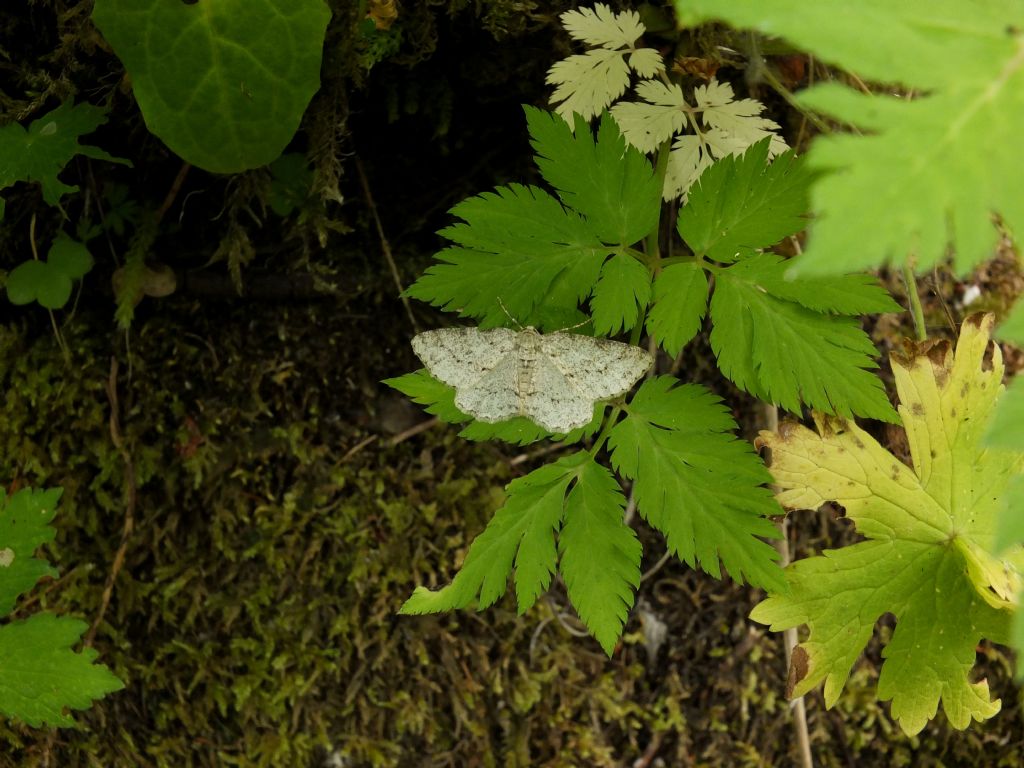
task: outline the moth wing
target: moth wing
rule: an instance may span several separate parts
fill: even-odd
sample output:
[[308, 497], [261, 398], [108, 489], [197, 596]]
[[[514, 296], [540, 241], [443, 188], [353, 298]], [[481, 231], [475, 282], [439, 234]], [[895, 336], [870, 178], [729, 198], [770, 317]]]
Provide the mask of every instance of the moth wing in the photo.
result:
[[456, 387], [455, 405], [463, 412], [472, 416], [482, 422], [493, 423], [504, 421], [520, 414], [521, 403], [517, 389], [517, 381], [519, 362], [517, 355], [509, 353], [499, 360], [498, 364], [482, 374], [474, 381]]
[[523, 402], [523, 411], [526, 416], [549, 432], [563, 434], [589, 423], [593, 419], [595, 397], [590, 393], [580, 389], [569, 380], [567, 374], [557, 365], [553, 359], [542, 355], [537, 359], [533, 380], [533, 391], [524, 395]]
[[591, 403], [625, 394], [653, 365], [654, 359], [650, 353], [639, 347], [614, 341], [573, 334], [557, 333], [541, 337], [541, 347], [544, 354], [566, 378], [569, 387], [576, 392], [589, 398]]
[[417, 334], [412, 340], [413, 350], [429, 371], [436, 379], [457, 389], [472, 385], [501, 364], [504, 358], [515, 355], [515, 343], [516, 333], [508, 329], [500, 328], [483, 331], [476, 328], [449, 328], [428, 331]]

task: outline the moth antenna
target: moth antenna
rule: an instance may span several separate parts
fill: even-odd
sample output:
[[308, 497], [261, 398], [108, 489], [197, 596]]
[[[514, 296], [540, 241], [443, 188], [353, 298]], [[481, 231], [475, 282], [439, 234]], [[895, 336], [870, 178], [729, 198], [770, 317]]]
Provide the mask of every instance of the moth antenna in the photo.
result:
[[496, 300], [499, 306], [519, 332], [525, 329], [512, 314], [508, 310], [505, 306], [500, 296], [496, 296]]

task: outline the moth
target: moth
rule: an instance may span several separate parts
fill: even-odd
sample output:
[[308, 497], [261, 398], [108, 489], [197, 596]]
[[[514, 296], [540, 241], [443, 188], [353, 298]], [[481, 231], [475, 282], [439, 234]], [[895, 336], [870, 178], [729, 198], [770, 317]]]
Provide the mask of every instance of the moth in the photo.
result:
[[427, 331], [416, 335], [412, 341], [413, 350], [433, 376], [456, 390], [455, 405], [462, 411], [485, 423], [495, 423], [523, 415], [552, 434], [564, 434], [592, 421], [595, 403], [625, 394], [653, 365], [653, 356], [644, 349], [616, 341], [562, 332], [543, 334], [529, 327], [519, 331], [507, 329], [452, 328]]

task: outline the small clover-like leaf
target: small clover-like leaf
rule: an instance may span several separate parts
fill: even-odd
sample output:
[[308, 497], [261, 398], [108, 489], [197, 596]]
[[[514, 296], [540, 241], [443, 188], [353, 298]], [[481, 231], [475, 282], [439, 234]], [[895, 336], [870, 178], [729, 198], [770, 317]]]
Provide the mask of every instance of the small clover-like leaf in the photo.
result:
[[15, 267], [9, 274], [5, 285], [8, 297], [12, 304], [23, 305], [34, 301], [48, 309], [59, 309], [67, 303], [71, 295], [73, 281], [85, 275], [92, 267], [92, 258], [84, 244], [61, 235], [53, 243], [45, 261], [29, 260]]

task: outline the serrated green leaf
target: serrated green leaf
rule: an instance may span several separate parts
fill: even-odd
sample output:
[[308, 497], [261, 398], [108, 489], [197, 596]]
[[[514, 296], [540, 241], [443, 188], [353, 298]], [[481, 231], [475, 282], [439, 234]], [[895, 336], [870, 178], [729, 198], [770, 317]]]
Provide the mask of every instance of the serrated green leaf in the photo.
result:
[[827, 314], [854, 315], [903, 311], [873, 275], [867, 274], [837, 275], [828, 277], [797, 277], [790, 280], [787, 276], [791, 261], [772, 253], [761, 253], [745, 257], [729, 268], [729, 273], [732, 277], [756, 285], [772, 296], [794, 302], [814, 311]]
[[992, 254], [999, 236], [991, 217], [996, 211], [1010, 231], [1024, 231], [1024, 176], [1018, 172], [1017, 142], [1024, 129], [1024, 69], [1020, 65], [1024, 43], [1024, 9], [1012, 0], [965, 4], [957, 0], [909, 0], [896, 4], [883, 0], [865, 0], [853, 14], [845, 0], [825, 0], [808, 7], [792, 0], [764, 4], [758, 0], [676, 0], [681, 24], [716, 19], [785, 38], [821, 59], [878, 82], [898, 82], [922, 95], [913, 98], [863, 94], [835, 83], [814, 87], [799, 96], [803, 105], [861, 129], [860, 135], [836, 134], [817, 138], [808, 155], [809, 166], [828, 173], [813, 186], [812, 207], [817, 217], [810, 227], [807, 248], [794, 267], [802, 274], [829, 274], [910, 260], [922, 271], [945, 259], [952, 245], [955, 267], [963, 272]]
[[191, 164], [212, 172], [233, 173], [264, 165], [277, 158], [291, 139], [312, 96], [318, 90], [324, 34], [331, 14], [323, 0], [202, 0], [198, 3], [168, 2], [161, 0], [96, 0], [92, 19], [130, 72], [133, 91], [150, 131]]
[[631, 256], [616, 254], [603, 265], [600, 278], [595, 286], [590, 303], [594, 331], [601, 335], [613, 335], [623, 330], [630, 330], [637, 322], [640, 313], [651, 301], [651, 277], [648, 269]]
[[553, 113], [526, 106], [525, 110], [537, 164], [544, 179], [556, 189], [565, 205], [586, 216], [594, 233], [605, 242], [630, 245], [644, 239], [659, 223], [661, 193], [653, 168], [645, 156], [625, 142], [614, 121], [607, 113], [602, 117], [595, 142], [588, 123], [579, 116], [575, 117], [575, 130]]
[[751, 446], [729, 433], [737, 427], [720, 400], [704, 388], [696, 385], [673, 386], [679, 382], [668, 375], [646, 381], [628, 406], [628, 417], [614, 427], [608, 440], [614, 467], [623, 475], [633, 480], [638, 510], [651, 525], [666, 535], [668, 548], [691, 567], [699, 567], [715, 577], [721, 578], [720, 560], [735, 580], [775, 589], [785, 588], [781, 570], [775, 563], [780, 557], [775, 549], [760, 538], [778, 538], [777, 528], [766, 517], [780, 513], [766, 485], [772, 479]]
[[[78, 187], [65, 184], [57, 178], [68, 162], [76, 155], [130, 165], [127, 160], [114, 157], [95, 146], [78, 144], [80, 137], [93, 131], [106, 121], [106, 109], [85, 103], [75, 105], [68, 101], [30, 124], [27, 130], [16, 122], [0, 127], [0, 191], [19, 181], [33, 181], [41, 183], [43, 198], [49, 205], [59, 206], [62, 195], [77, 191]], [[4, 212], [4, 200], [0, 197], [0, 219]]]
[[38, 547], [54, 538], [55, 532], [50, 524], [56, 512], [56, 505], [62, 493], [60, 488], [46, 490], [22, 489], [9, 497], [0, 486], [0, 617], [5, 616], [11, 611], [18, 597], [28, 591], [44, 576], [56, 576], [57, 572], [45, 560], [33, 557]]
[[539, 188], [514, 184], [464, 200], [450, 212], [465, 221], [442, 230], [441, 234], [462, 247], [450, 247], [435, 255], [440, 264], [432, 265], [407, 291], [407, 295], [479, 320], [482, 327], [494, 327], [508, 323], [507, 311], [520, 324], [544, 327], [533, 322], [537, 305], [571, 311], [588, 296], [611, 249], [600, 242], [584, 218], [563, 208], [558, 200]]
[[560, 557], [559, 568], [571, 602], [582, 620], [607, 654], [611, 656], [634, 601], [634, 593], [640, 582], [640, 565], [642, 549], [634, 531], [624, 522], [623, 513], [626, 501], [616, 480], [606, 468], [594, 462], [588, 453], [581, 452], [576, 483], [568, 495], [565, 504], [564, 520], [558, 542]]
[[589, 454], [582, 452], [537, 469], [507, 485], [507, 501], [495, 514], [485, 530], [474, 540], [458, 573], [452, 583], [435, 592], [419, 586], [399, 611], [403, 614], [431, 613], [464, 608], [476, 601], [479, 611], [496, 602], [506, 591], [509, 573], [516, 564], [515, 582], [520, 612], [525, 612], [548, 586], [556, 565], [555, 536], [561, 525], [566, 492], [570, 483], [575, 479], [581, 462], [589, 459]]
[[878, 366], [873, 359], [877, 352], [855, 318], [823, 315], [765, 292], [758, 280], [742, 263], [716, 272], [716, 287], [711, 303], [712, 330], [711, 344], [723, 373], [739, 386], [758, 397], [799, 414], [802, 402], [824, 412], [868, 417], [893, 422], [898, 419], [886, 396], [881, 380], [870, 371]]
[[778, 156], [772, 163], [768, 161], [770, 139], [763, 139], [739, 155], [731, 155], [720, 159], [704, 171], [690, 191], [686, 205], [681, 208], [677, 223], [678, 232], [694, 253], [725, 263], [734, 261], [741, 252], [768, 247], [805, 228], [810, 204], [808, 193], [812, 178], [803, 161], [790, 151]]
[[125, 686], [106, 666], [93, 663], [98, 654], [94, 648], [86, 648], [79, 653], [72, 652], [71, 646], [77, 643], [88, 625], [80, 620], [56, 616], [50, 613], [39, 613], [29, 618], [0, 626], [0, 650], [4, 671], [0, 678], [0, 712], [9, 717], [17, 717], [36, 729], [45, 725], [69, 727], [75, 723], [64, 709], [88, 709], [94, 701]]
[[708, 281], [704, 271], [698, 263], [675, 263], [662, 270], [655, 279], [653, 288], [654, 305], [648, 315], [647, 330], [667, 353], [675, 357], [698, 332], [708, 306]]
[[992, 316], [966, 320], [954, 353], [948, 341], [922, 346], [906, 358], [893, 356], [892, 366], [900, 401], [899, 409], [914, 464], [911, 470], [852, 421], [819, 416], [817, 433], [795, 424], [786, 425], [778, 435], [763, 431], [761, 439], [772, 451], [772, 474], [781, 490], [779, 501], [789, 509], [814, 509], [831, 500], [840, 504], [868, 541], [796, 562], [785, 571], [791, 594], [770, 596], [750, 616], [777, 631], [807, 623], [810, 637], [794, 652], [791, 694], [799, 697], [824, 680], [826, 706], [833, 706], [881, 615], [893, 614], [897, 627], [884, 651], [878, 689], [879, 699], [892, 701], [892, 713], [907, 734], [917, 734], [934, 715], [940, 702], [954, 728], [964, 729], [972, 719], [984, 720], [1000, 710], [985, 681], [970, 682], [977, 644], [983, 637], [1005, 642], [1021, 581], [1021, 548], [1002, 560], [991, 555], [1002, 493], [1024, 467], [1024, 453], [994, 451], [981, 445], [985, 424], [1002, 390], [1003, 363], [997, 346], [991, 350], [991, 364], [986, 367]]

